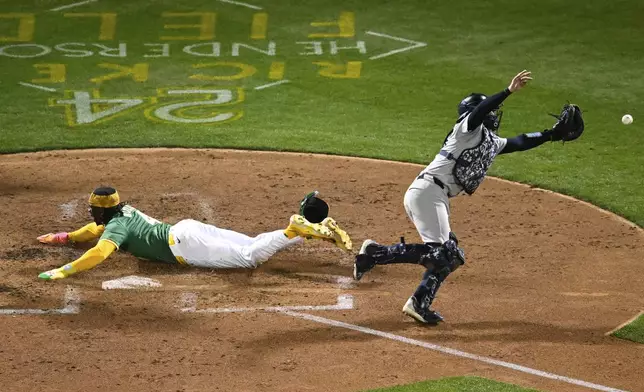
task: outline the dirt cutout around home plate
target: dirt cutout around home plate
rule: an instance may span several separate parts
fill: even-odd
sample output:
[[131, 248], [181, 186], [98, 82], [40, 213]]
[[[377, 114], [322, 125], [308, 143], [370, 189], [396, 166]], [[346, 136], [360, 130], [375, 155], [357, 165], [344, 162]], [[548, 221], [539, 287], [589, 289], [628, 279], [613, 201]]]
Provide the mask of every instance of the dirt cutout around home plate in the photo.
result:
[[[476, 375], [548, 391], [591, 391], [597, 385], [642, 392], [643, 347], [604, 334], [644, 309], [644, 236], [641, 230], [592, 206], [548, 192], [490, 178], [475, 195], [452, 199], [451, 223], [466, 252], [467, 263], [445, 281], [435, 304], [447, 320], [436, 328], [419, 325], [399, 312], [407, 298], [414, 290], [423, 272], [420, 266], [398, 265], [377, 267], [357, 283], [350, 280], [354, 254], [367, 237], [385, 243], [420, 241], [401, 204], [405, 190], [423, 166], [373, 160], [319, 155], [218, 150], [158, 149], [106, 150], [46, 152], [0, 156], [0, 312], [1, 347], [0, 384], [3, 391], [356, 391], [448, 376]], [[76, 229], [89, 221], [86, 202], [89, 191], [102, 184], [116, 187], [123, 199], [152, 217], [172, 223], [189, 218], [252, 235], [285, 227], [305, 194], [316, 189], [329, 202], [331, 215], [353, 236], [354, 253], [342, 251], [325, 242], [310, 241], [282, 252], [256, 270], [202, 270], [138, 260], [120, 251], [95, 269], [64, 280], [43, 283], [36, 275], [79, 257], [87, 247], [54, 247], [37, 244], [38, 234]], [[146, 277], [159, 284], [136, 289], [102, 290], [103, 282], [129, 276]], [[469, 359], [437, 351], [436, 346], [473, 354]], [[59, 309], [45, 314], [19, 314], [28, 309]], [[572, 379], [594, 384], [573, 385]], [[70, 289], [79, 297], [70, 303]]]

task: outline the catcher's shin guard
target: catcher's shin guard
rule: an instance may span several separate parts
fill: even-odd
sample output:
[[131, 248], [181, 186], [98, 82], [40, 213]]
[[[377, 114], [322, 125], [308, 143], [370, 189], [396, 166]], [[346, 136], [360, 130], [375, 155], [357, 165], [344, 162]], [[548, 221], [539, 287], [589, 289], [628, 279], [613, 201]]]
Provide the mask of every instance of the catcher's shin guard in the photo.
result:
[[465, 263], [464, 250], [458, 247], [458, 240], [454, 233], [450, 232], [449, 236], [449, 240], [444, 243], [439, 247], [435, 247], [423, 257], [420, 264], [424, 265], [430, 272], [435, 271], [438, 273], [443, 273], [440, 271], [449, 271], [447, 274], [452, 272]]
[[387, 246], [372, 242], [367, 245], [362, 253], [362, 258], [367, 257], [375, 264], [383, 265], [388, 264], [402, 263], [411, 264], [419, 264], [424, 266], [430, 270], [439, 270], [447, 266], [453, 271], [465, 262], [463, 250], [458, 247], [458, 240], [454, 234], [450, 233], [450, 239], [443, 244], [434, 243], [416, 244], [408, 244], [403, 241], [397, 244]]
[[386, 246], [373, 242], [366, 247], [364, 254], [372, 260], [374, 264], [380, 265], [401, 263], [412, 264], [423, 264], [422, 260], [424, 256], [431, 252], [433, 248], [437, 246], [432, 244], [407, 244], [403, 242], [397, 244]]
[[428, 309], [431, 305], [442, 282], [439, 282], [439, 278], [427, 269], [424, 274], [421, 282], [414, 293], [413, 296], [416, 300], [419, 306], [424, 309]]
[[428, 311], [436, 296], [436, 294], [442, 283], [448, 276], [465, 262], [463, 250], [457, 246], [459, 241], [453, 233], [450, 233], [450, 239], [441, 246], [438, 251], [426, 256], [424, 259], [427, 270], [425, 272], [422, 279], [413, 296], [421, 311]]

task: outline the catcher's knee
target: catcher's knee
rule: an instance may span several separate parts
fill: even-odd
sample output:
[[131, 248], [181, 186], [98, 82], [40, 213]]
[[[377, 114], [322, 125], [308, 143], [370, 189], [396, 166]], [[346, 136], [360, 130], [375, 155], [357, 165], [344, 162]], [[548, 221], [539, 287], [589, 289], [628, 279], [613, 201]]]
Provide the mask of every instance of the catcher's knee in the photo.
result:
[[450, 239], [441, 245], [435, 244], [426, 244], [432, 248], [423, 256], [421, 263], [430, 271], [435, 273], [443, 279], [458, 268], [465, 263], [464, 253], [462, 249], [458, 247], [458, 240], [454, 234], [450, 233]]

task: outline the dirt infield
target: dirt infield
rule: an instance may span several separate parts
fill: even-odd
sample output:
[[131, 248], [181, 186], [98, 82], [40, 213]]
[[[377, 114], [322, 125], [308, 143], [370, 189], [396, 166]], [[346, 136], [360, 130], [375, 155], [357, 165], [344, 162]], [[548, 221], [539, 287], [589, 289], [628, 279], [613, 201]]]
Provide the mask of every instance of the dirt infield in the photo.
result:
[[[40, 246], [34, 239], [38, 234], [75, 228], [87, 222], [86, 196], [94, 187], [107, 184], [117, 187], [122, 198], [153, 217], [173, 223], [188, 217], [249, 234], [283, 228], [304, 194], [316, 188], [331, 205], [331, 215], [351, 234], [356, 249], [366, 237], [392, 244], [403, 234], [410, 243], [419, 239], [403, 210], [402, 196], [421, 166], [380, 161], [309, 155], [234, 151], [153, 149], [49, 152], [0, 156], [0, 309], [69, 309], [68, 314], [0, 314], [3, 341], [0, 347], [0, 391], [354, 391], [448, 376], [477, 375], [548, 391], [587, 391], [593, 389], [484, 361], [488, 358], [586, 382], [633, 391], [643, 391], [644, 348], [604, 334], [644, 308], [644, 236], [640, 230], [582, 203], [520, 185], [488, 179], [475, 196], [452, 199], [452, 225], [466, 251], [467, 264], [447, 280], [435, 304], [447, 321], [438, 327], [422, 327], [399, 312], [423, 272], [413, 266], [379, 266], [357, 283], [350, 281], [353, 257], [325, 243], [310, 242], [283, 252], [256, 270], [212, 271], [161, 265], [117, 253], [98, 268], [58, 282], [38, 282], [37, 274], [81, 256], [83, 249]], [[102, 282], [131, 275], [153, 278], [163, 287], [133, 290], [102, 290]], [[472, 354], [470, 360], [415, 343], [426, 342]], [[70, 289], [79, 296], [79, 302], [62, 303]], [[270, 311], [248, 311], [249, 307], [275, 307]]]

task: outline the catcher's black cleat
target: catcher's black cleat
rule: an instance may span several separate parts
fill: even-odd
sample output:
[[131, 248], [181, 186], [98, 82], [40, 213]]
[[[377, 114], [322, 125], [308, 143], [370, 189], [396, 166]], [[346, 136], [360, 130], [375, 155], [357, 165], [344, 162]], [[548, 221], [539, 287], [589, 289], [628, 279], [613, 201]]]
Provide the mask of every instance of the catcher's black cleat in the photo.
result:
[[440, 322], [444, 320], [442, 316], [438, 312], [428, 309], [422, 309], [418, 304], [417, 300], [412, 296], [407, 301], [404, 306], [402, 310], [403, 313], [413, 318], [417, 321], [425, 324], [429, 324], [436, 325]]
[[355, 280], [360, 280], [364, 274], [370, 270], [376, 265], [375, 261], [368, 251], [369, 245], [374, 245], [377, 243], [375, 241], [368, 239], [363, 242], [358, 255], [356, 255], [354, 266], [353, 276]]

